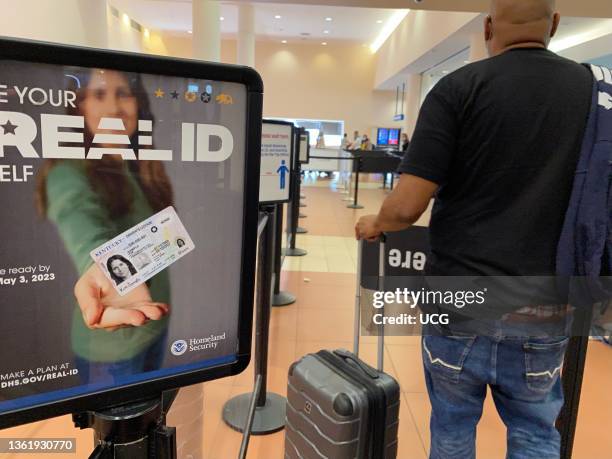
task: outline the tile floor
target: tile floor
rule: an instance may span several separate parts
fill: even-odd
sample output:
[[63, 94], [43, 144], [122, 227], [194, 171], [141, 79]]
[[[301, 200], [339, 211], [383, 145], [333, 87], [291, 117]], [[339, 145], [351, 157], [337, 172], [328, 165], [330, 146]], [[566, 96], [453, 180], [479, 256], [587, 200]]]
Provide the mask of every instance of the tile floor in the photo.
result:
[[[297, 295], [297, 302], [291, 306], [273, 309], [270, 330], [268, 390], [286, 395], [286, 375], [289, 365], [304, 354], [326, 348], [351, 348], [355, 283], [356, 243], [352, 238], [354, 221], [361, 215], [376, 212], [385, 195], [379, 178], [366, 179], [359, 198], [364, 210], [349, 210], [332, 180], [317, 180], [313, 177], [307, 180], [302, 192], [308, 207], [301, 209], [308, 217], [300, 220], [300, 225], [308, 229], [308, 234], [298, 236], [297, 246], [308, 250], [308, 255], [300, 258], [286, 258], [281, 288]], [[220, 416], [226, 399], [252, 390], [253, 370], [252, 364], [242, 375], [203, 384], [204, 411], [197, 402], [202, 392], [199, 385], [191, 388], [171, 413], [169, 422], [179, 426], [179, 432], [191, 432], [203, 421], [203, 437], [179, 437], [183, 459], [229, 459], [237, 457], [242, 436], [225, 425]], [[420, 357], [420, 342], [416, 337], [388, 337], [385, 346], [385, 369], [399, 380], [402, 389], [399, 459], [426, 459], [429, 446], [428, 420], [430, 407], [425, 388]], [[612, 379], [612, 349], [593, 341], [589, 349], [573, 458], [578, 459], [612, 459], [612, 391], [609, 386]], [[31, 424], [1, 432], [3, 437], [77, 437], [77, 455], [53, 455], [61, 459], [87, 458], [92, 445], [91, 432], [73, 430], [69, 416]], [[505, 431], [488, 397], [478, 432], [478, 457], [484, 459], [501, 459], [505, 457]], [[284, 432], [279, 432], [271, 435], [251, 437], [248, 459], [282, 459]], [[362, 358], [374, 364], [376, 352], [375, 337], [362, 337]], [[28, 459], [29, 455], [2, 455], [11, 459]], [[420, 223], [427, 224], [427, 214]]]

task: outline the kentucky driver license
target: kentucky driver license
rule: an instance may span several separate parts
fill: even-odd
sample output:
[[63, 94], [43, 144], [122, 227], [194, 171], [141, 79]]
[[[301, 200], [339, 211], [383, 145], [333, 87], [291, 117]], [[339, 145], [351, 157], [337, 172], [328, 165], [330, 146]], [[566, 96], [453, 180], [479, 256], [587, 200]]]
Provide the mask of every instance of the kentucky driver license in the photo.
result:
[[90, 254], [94, 261], [101, 269], [114, 286], [120, 295], [124, 295], [151, 278], [194, 249], [194, 244], [173, 207], [168, 207], [95, 249]]

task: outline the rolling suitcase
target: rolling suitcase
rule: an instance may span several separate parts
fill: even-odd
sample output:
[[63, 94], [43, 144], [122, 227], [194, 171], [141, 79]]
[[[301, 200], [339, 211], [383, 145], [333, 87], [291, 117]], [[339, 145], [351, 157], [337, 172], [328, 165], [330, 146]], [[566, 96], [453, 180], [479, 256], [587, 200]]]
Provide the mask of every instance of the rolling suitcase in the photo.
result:
[[[384, 330], [381, 325], [378, 343], [378, 369], [373, 368], [357, 358], [359, 338], [359, 272], [356, 301], [355, 336], [354, 354], [345, 350], [323, 351], [305, 356], [290, 367], [288, 379], [285, 445], [285, 459], [393, 459], [397, 457], [400, 391], [398, 383], [390, 376], [383, 372]], [[379, 285], [384, 276], [384, 240], [380, 244]]]

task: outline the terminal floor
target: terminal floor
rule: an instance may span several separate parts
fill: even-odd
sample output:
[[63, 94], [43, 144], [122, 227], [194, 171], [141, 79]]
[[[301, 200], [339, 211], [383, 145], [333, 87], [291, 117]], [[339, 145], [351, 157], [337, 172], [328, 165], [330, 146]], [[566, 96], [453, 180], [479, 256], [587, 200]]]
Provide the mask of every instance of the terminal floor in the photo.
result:
[[[268, 390], [286, 395], [287, 367], [304, 354], [326, 348], [351, 348], [355, 284], [356, 244], [352, 237], [354, 222], [360, 215], [375, 213], [387, 192], [379, 189], [380, 181], [366, 180], [360, 191], [360, 203], [366, 207], [362, 210], [350, 210], [332, 180], [318, 180], [313, 177], [307, 179], [302, 191], [307, 207], [300, 209], [308, 217], [300, 220], [300, 225], [308, 229], [308, 234], [297, 236], [297, 246], [308, 250], [308, 256], [297, 258], [286, 258], [283, 269], [282, 288], [296, 295], [298, 301], [291, 306], [272, 309], [270, 333]], [[429, 448], [429, 401], [425, 390], [419, 338], [414, 337], [388, 337], [385, 346], [385, 369], [399, 380], [402, 390], [399, 437], [399, 459], [425, 459]], [[573, 458], [578, 459], [612, 459], [612, 436], [610, 432], [612, 405], [612, 364], [612, 349], [597, 342], [590, 342]], [[237, 457], [242, 436], [225, 425], [221, 418], [222, 407], [230, 397], [252, 391], [253, 369], [252, 364], [243, 374], [204, 384], [203, 437], [201, 445], [185, 445], [186, 437], [177, 439], [185, 454], [180, 459], [231, 459]], [[60, 437], [77, 437], [77, 455], [53, 455], [58, 458], [87, 458], [92, 446], [91, 431], [78, 432], [73, 428], [68, 415], [60, 418], [27, 425], [2, 432], [2, 436], [38, 438]], [[501, 459], [505, 457], [505, 430], [489, 397], [478, 430], [477, 457], [484, 459]], [[284, 432], [271, 435], [251, 437], [248, 459], [283, 459]], [[179, 406], [169, 420], [181, 424], [178, 429], [191, 437], [187, 444], [199, 438], [192, 430], [200, 424], [191, 418], [200, 415], [202, 410]], [[374, 364], [376, 351], [375, 337], [361, 337], [362, 357]], [[201, 390], [195, 386], [191, 391], [195, 406], [201, 404]], [[7, 458], [21, 458], [21, 455], [2, 455]]]

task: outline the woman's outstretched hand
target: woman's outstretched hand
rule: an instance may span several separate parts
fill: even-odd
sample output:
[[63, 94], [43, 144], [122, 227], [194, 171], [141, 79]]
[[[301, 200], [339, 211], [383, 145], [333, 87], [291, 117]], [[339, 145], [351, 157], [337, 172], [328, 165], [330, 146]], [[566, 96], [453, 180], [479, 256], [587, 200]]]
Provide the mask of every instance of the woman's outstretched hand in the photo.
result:
[[95, 263], [84, 273], [75, 285], [74, 292], [83, 316], [84, 323], [91, 329], [105, 329], [111, 331], [128, 326], [141, 326], [149, 320], [158, 320], [169, 313], [169, 306], [163, 303], [155, 302], [151, 298], [148, 287], [144, 283], [123, 296], [119, 295], [110, 281]]

